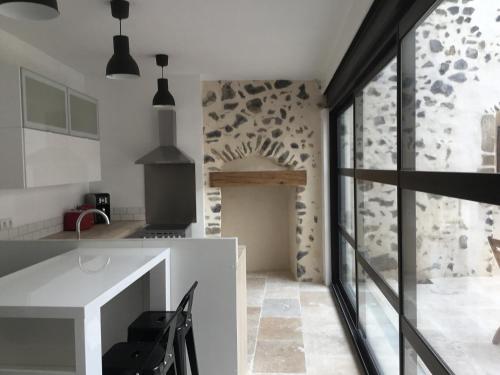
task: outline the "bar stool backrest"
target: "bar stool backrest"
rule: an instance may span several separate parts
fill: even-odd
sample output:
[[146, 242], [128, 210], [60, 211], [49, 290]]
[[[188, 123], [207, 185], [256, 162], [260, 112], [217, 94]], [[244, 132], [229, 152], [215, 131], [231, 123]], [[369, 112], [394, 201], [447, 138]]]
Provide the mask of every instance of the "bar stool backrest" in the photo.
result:
[[[194, 292], [198, 284], [198, 281], [195, 281], [189, 290], [185, 295], [178, 307], [182, 307], [182, 311], [185, 311], [189, 316], [191, 313], [194, 296]], [[186, 307], [187, 305], [187, 309], [186, 311]]]
[[[180, 305], [179, 305], [174, 315], [165, 328], [162, 334], [158, 338], [155, 343], [155, 347], [159, 347], [165, 350], [165, 354], [163, 362], [164, 365], [167, 365], [171, 362], [173, 362], [174, 354], [174, 341], [176, 330], [177, 324], [181, 319], [182, 312], [183, 310]], [[170, 368], [170, 366], [166, 369]]]

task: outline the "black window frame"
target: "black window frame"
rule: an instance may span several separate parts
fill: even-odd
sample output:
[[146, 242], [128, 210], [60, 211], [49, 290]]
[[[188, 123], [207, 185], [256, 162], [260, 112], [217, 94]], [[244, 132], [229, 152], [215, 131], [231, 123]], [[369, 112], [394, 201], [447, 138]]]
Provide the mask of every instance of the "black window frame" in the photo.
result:
[[[378, 52], [362, 72], [350, 72], [346, 61], [342, 62], [339, 74], [350, 73], [355, 83], [344, 84], [345, 95], [339, 99], [339, 88], [334, 86], [337, 81], [346, 82], [345, 78], [334, 77], [327, 91], [333, 94], [327, 99], [330, 106], [330, 176], [331, 198], [331, 209], [332, 293], [337, 300], [365, 372], [371, 374], [378, 374], [376, 363], [367, 346], [359, 329], [358, 313], [359, 309], [358, 266], [359, 262], [399, 315], [400, 375], [405, 373], [405, 340], [411, 345], [415, 352], [433, 374], [454, 374], [446, 363], [411, 323], [405, 311], [405, 295], [410, 289], [406, 284], [415, 285], [411, 281], [415, 276], [416, 265], [414, 241], [415, 228], [410, 224], [415, 222], [415, 201], [408, 192], [421, 192], [494, 205], [500, 205], [500, 196], [494, 187], [500, 185], [500, 174], [491, 174], [468, 172], [432, 172], [404, 169], [403, 158], [414, 160], [414, 155], [402, 149], [403, 133], [402, 84], [401, 80], [405, 59], [403, 55], [402, 42], [418, 23], [438, 6], [442, 0], [421, 0], [412, 2], [411, 6], [403, 10], [399, 18], [392, 20], [395, 27], [386, 29], [393, 30], [393, 34], [384, 36], [384, 44], [373, 49]], [[397, 74], [398, 78], [397, 99], [397, 170], [381, 170], [357, 169], [356, 144], [356, 122], [353, 130], [354, 160], [353, 168], [339, 168], [337, 155], [338, 135], [337, 129], [338, 117], [350, 104], [355, 105], [355, 97], [371, 79], [377, 73], [397, 55]], [[392, 185], [397, 188], [398, 226], [398, 291], [397, 295], [358, 251], [357, 242], [357, 180], [362, 180]], [[355, 237], [351, 239], [354, 243], [356, 262], [356, 306], [351, 305], [341, 283], [341, 269], [339, 241], [342, 230], [338, 218], [339, 179], [342, 175], [354, 178]], [[355, 59], [357, 47], [362, 44], [359, 40], [364, 29], [369, 29], [370, 23], [378, 19], [376, 13], [398, 1], [389, 0], [385, 6], [380, 0], [375, 2], [344, 60]]]

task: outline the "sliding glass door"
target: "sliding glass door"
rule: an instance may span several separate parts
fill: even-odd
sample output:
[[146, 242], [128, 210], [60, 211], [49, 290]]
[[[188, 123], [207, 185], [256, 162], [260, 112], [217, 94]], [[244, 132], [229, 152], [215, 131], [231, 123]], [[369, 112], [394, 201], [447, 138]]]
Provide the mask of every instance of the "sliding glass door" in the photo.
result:
[[[398, 306], [399, 265], [398, 250], [398, 211], [397, 188], [394, 184], [397, 172], [397, 59], [391, 56], [353, 98], [337, 118], [338, 150], [338, 220], [340, 268], [340, 285], [347, 298], [353, 321], [372, 361], [386, 374], [399, 374], [399, 329]], [[378, 182], [379, 176], [392, 176], [392, 181]]]
[[332, 250], [336, 264], [333, 285], [367, 370], [385, 374], [500, 374], [500, 202], [500, 96], [500, 7], [497, 0], [438, 1], [414, 27], [399, 34], [393, 51], [380, 56], [356, 91], [346, 96], [345, 104], [332, 110], [335, 129], [336, 159], [332, 182], [337, 197]]

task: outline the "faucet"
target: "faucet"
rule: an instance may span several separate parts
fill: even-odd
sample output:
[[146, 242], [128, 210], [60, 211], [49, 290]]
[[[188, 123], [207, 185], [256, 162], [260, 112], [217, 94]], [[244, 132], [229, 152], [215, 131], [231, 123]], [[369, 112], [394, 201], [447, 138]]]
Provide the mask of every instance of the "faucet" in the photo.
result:
[[105, 219], [107, 225], [111, 224], [110, 223], [109, 218], [103, 211], [96, 209], [89, 209], [84, 211], [83, 211], [79, 216], [76, 222], [76, 228], [78, 239], [79, 241], [81, 238], [81, 232], [80, 227], [83, 217], [90, 213], [97, 213], [102, 215]]

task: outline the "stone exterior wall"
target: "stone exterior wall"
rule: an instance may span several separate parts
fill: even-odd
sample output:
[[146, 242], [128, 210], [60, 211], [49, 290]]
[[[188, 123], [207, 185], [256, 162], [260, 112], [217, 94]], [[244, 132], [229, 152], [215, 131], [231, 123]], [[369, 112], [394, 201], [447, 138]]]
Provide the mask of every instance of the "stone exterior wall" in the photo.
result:
[[264, 157], [283, 167], [307, 171], [307, 186], [297, 188], [295, 207], [296, 239], [292, 249], [294, 261], [292, 267], [297, 279], [320, 281], [322, 276], [321, 185], [321, 148], [320, 130], [321, 122], [320, 113], [324, 99], [316, 82], [312, 81], [303, 82], [299, 81], [275, 80], [277, 81], [212, 81], [203, 83], [203, 97], [205, 152], [204, 167], [206, 236], [221, 236], [221, 216], [223, 212], [220, 188], [209, 188], [209, 172], [221, 170], [226, 162], [249, 157]]
[[[395, 58], [385, 66], [365, 87], [360, 96], [356, 98], [355, 110], [356, 124], [356, 168], [394, 170], [397, 166], [397, 62]], [[368, 182], [358, 182], [358, 211], [360, 215], [358, 219], [358, 245], [365, 258], [369, 260], [373, 267], [389, 281], [397, 280], [398, 268], [397, 223], [397, 193], [394, 186]]]
[[365, 86], [361, 95], [356, 99], [355, 112], [357, 121], [355, 125], [356, 129], [356, 164], [358, 168], [395, 170], [397, 166], [397, 61], [395, 57], [391, 62]]
[[[416, 149], [416, 170], [495, 173], [497, 169], [497, 130], [500, 125], [500, 3], [496, 0], [445, 0], [417, 27], [415, 35], [416, 59], [416, 132], [410, 146]], [[500, 211], [499, 207], [426, 194], [416, 193], [417, 225], [417, 258], [419, 281], [425, 282], [434, 277], [454, 277], [476, 275], [494, 275], [499, 273], [487, 240], [488, 236], [500, 237]], [[395, 105], [395, 72], [390, 63], [364, 92], [362, 114], [368, 124], [364, 129], [362, 143], [358, 140], [357, 149], [363, 146], [365, 168], [392, 169], [390, 156], [394, 155], [395, 130], [391, 133], [390, 129], [396, 125], [392, 109]], [[396, 212], [396, 202], [384, 198], [384, 191], [371, 191], [380, 198], [365, 204], [366, 215], [366, 220], [374, 224], [368, 238], [377, 241], [371, 246], [372, 256], [383, 260], [387, 278], [396, 277], [397, 268], [389, 269], [398, 254], [388, 249], [396, 249], [397, 243], [393, 235], [375, 239], [373, 234], [391, 227], [394, 219], [380, 212]]]
[[[481, 146], [485, 137], [490, 137], [491, 133], [485, 128], [483, 117], [487, 115], [494, 117], [500, 109], [500, 89], [498, 83], [500, 76], [500, 6], [497, 0], [446, 0], [417, 28], [416, 37], [417, 58], [416, 63], [417, 90], [416, 105], [416, 131], [417, 169], [474, 172], [494, 172], [483, 168], [483, 154]], [[491, 154], [495, 151], [491, 147], [487, 153]]]
[[[500, 107], [500, 5], [497, 0], [445, 0], [417, 30], [417, 79], [416, 148], [417, 152], [416, 167], [420, 170], [454, 171], [496, 173], [496, 127], [500, 124], [495, 124]], [[417, 194], [417, 227], [420, 231], [417, 241], [417, 254], [419, 261], [419, 277], [421, 281], [434, 277], [481, 276], [498, 274], [498, 269], [487, 240], [489, 235], [500, 236], [500, 229], [496, 223], [500, 223], [500, 211], [498, 207], [425, 194]]]

